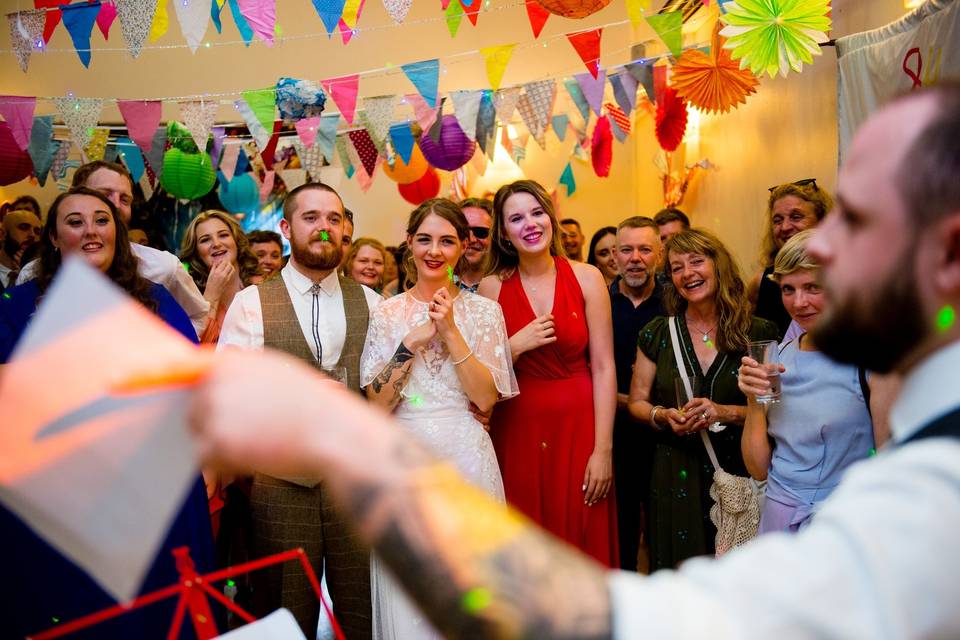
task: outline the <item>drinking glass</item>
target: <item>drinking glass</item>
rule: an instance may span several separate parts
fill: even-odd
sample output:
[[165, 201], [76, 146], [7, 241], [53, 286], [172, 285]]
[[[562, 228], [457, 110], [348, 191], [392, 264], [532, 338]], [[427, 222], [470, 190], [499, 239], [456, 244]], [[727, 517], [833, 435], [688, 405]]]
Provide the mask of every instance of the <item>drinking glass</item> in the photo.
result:
[[323, 369], [323, 373], [329, 378], [346, 386], [348, 382], [348, 377], [347, 368], [344, 366], [337, 366], [329, 369]]
[[775, 341], [758, 341], [748, 343], [748, 356], [759, 363], [760, 367], [764, 370], [771, 387], [768, 393], [756, 396], [756, 401], [761, 404], [779, 403], [781, 395], [779, 360], [779, 344]]
[[677, 406], [678, 411], [683, 415], [683, 407], [693, 399], [700, 396], [700, 389], [701, 385], [698, 377], [694, 376], [689, 378], [692, 395], [688, 394], [683, 378], [679, 377], [675, 378], [675, 390]]

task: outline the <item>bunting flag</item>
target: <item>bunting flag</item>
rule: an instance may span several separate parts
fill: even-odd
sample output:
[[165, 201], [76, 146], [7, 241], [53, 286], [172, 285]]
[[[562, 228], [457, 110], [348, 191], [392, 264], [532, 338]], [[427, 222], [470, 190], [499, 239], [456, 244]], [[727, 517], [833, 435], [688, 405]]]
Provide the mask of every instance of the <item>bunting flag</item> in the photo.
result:
[[654, 83], [654, 73], [652, 64], [636, 62], [626, 64], [625, 66], [630, 75], [637, 80], [639, 85], [643, 86], [645, 92], [649, 101], [655, 104], [656, 98]]
[[345, 135], [338, 135], [336, 139], [336, 150], [345, 174], [347, 175], [348, 179], [354, 175], [355, 169], [350, 157], [345, 139]]
[[[321, 181], [321, 171], [332, 159], [332, 155], [326, 158], [321, 150], [321, 146], [317, 145], [307, 148], [302, 145], [299, 141], [294, 141], [294, 146], [296, 149], [302, 165], [311, 177], [313, 181]], [[332, 141], [330, 147], [334, 147]]]
[[683, 17], [681, 12], [675, 10], [667, 13], [657, 14], [645, 17], [646, 21], [668, 48], [674, 57], [679, 58], [682, 52], [682, 29]]
[[276, 151], [279, 141], [279, 135], [282, 129], [282, 121], [276, 120], [273, 124], [272, 132], [265, 147], [261, 147], [261, 152], [260, 156], [265, 168], [268, 170], [272, 169], [275, 161]]
[[102, 100], [93, 98], [58, 97], [53, 99], [57, 113], [70, 130], [73, 142], [81, 149], [89, 142], [92, 130], [98, 124], [102, 106]]
[[595, 113], [599, 116], [601, 112], [606, 80], [606, 70], [601, 70], [598, 76], [594, 78], [590, 73], [577, 74], [574, 77], [579, 85], [587, 102]]
[[546, 151], [546, 130], [551, 116], [556, 95], [556, 84], [554, 80], [547, 80], [538, 82], [532, 82], [524, 85], [524, 92], [518, 102], [518, 109], [523, 120], [531, 134], [542, 149]]
[[455, 115], [462, 129], [469, 139], [476, 140], [477, 119], [480, 103], [484, 93], [480, 90], [471, 91], [465, 90], [455, 91], [450, 94], [454, 107]]
[[588, 70], [594, 78], [598, 77], [600, 53], [600, 45], [603, 29], [600, 28], [592, 30], [569, 34], [565, 35], [578, 54]]
[[558, 182], [566, 187], [568, 197], [573, 195], [577, 189], [572, 169], [572, 165], [568, 162], [565, 167]]
[[567, 91], [585, 122], [589, 119], [590, 109], [589, 105], [576, 79], [574, 78], [565, 78], [563, 81]]
[[594, 128], [591, 146], [591, 159], [594, 170], [597, 176], [602, 178], [609, 176], [612, 160], [612, 137], [610, 121], [607, 117], [599, 117]]
[[412, 5], [412, 0], [383, 0], [384, 7], [397, 25], [402, 23], [406, 17]]
[[610, 83], [613, 89], [615, 99], [622, 110], [628, 114], [632, 112], [636, 105], [636, 95], [638, 84], [637, 80], [629, 73], [621, 72], [610, 77]]
[[210, 12], [206, 3], [196, 0], [185, 2], [175, 0], [173, 4], [180, 26], [181, 32], [193, 54], [202, 42], [205, 35], [210, 18]]
[[276, 92], [275, 88], [268, 88], [245, 91], [240, 94], [264, 129], [268, 130], [272, 130], [273, 124], [275, 118]]
[[455, 2], [450, 2], [445, 10], [445, 20], [451, 37], [455, 37], [458, 31], [464, 15], [463, 7], [459, 2], [453, 1]]
[[329, 114], [321, 117], [320, 126], [317, 132], [317, 138], [315, 146], [330, 163], [333, 159], [335, 142], [340, 118], [340, 114]]
[[479, 176], [483, 176], [485, 174], [488, 164], [487, 158], [481, 150], [477, 149], [469, 162]]
[[240, 154], [240, 144], [225, 144], [219, 165], [219, 170], [224, 176], [227, 182], [232, 181]]
[[22, 71], [26, 72], [28, 67], [31, 54], [37, 43], [41, 40], [46, 16], [44, 11], [22, 11], [20, 12], [7, 14], [8, 25], [10, 34], [10, 40]]
[[67, 167], [66, 166], [72, 144], [72, 140], [63, 140], [53, 151], [53, 160], [50, 168], [50, 172], [55, 179], [59, 180], [65, 177]]
[[612, 119], [614, 124], [627, 135], [631, 132], [631, 119], [623, 110], [613, 103], [608, 102], [603, 105]]
[[313, 5], [320, 17], [327, 31], [328, 37], [331, 37], [339, 22], [343, 14], [346, 0], [312, 0]]
[[85, 163], [103, 160], [109, 135], [109, 128], [94, 128], [94, 129], [87, 144], [82, 151]]
[[356, 150], [363, 167], [367, 175], [372, 176], [377, 163], [378, 153], [369, 133], [366, 129], [356, 129], [348, 132], [349, 139]]
[[155, 4], [155, 9], [152, 15], [152, 20], [150, 28], [149, 36], [150, 42], [155, 42], [167, 32], [169, 24], [169, 19], [167, 9], [167, 0], [157, 0]]
[[109, 40], [109, 32], [112, 25], [117, 16], [117, 9], [112, 0], [104, 0], [101, 4], [101, 8], [97, 16], [96, 23], [102, 34], [105, 40]]
[[279, 173], [288, 193], [294, 189], [306, 183], [307, 175], [306, 169], [288, 169], [280, 170]]
[[320, 123], [320, 116], [299, 120], [294, 124], [299, 138], [305, 147], [310, 148], [314, 143]]
[[608, 113], [605, 117], [610, 121], [610, 125], [611, 131], [613, 135], [617, 140], [621, 144], [625, 142], [628, 136], [628, 133], [622, 130], [617, 124], [612, 115]]
[[363, 102], [363, 111], [361, 115], [362, 122], [379, 154], [383, 154], [386, 138], [389, 132], [390, 124], [393, 117], [398, 96], [390, 95], [365, 98]]
[[237, 0], [239, 10], [252, 29], [255, 35], [265, 43], [267, 47], [272, 47], [274, 41], [276, 17], [275, 6], [275, 0]]
[[61, 5], [63, 23], [69, 34], [79, 57], [85, 67], [89, 67], [91, 57], [90, 36], [100, 8], [100, 2], [93, 4], [83, 4]]
[[350, 30], [354, 29], [357, 25], [365, 4], [365, 0], [346, 0], [343, 13], [341, 19], [345, 26]]
[[[33, 0], [34, 8], [40, 10], [46, 14], [42, 32], [43, 40], [44, 45], [48, 43], [61, 19], [61, 13], [59, 6], [63, 0]], [[38, 49], [43, 48], [39, 44]]]
[[355, 74], [346, 76], [320, 81], [329, 96], [330, 95], [348, 124], [353, 125], [356, 108], [359, 80], [359, 75]]
[[32, 129], [34, 125], [33, 119], [36, 103], [36, 97], [31, 97], [7, 95], [0, 97], [0, 112], [10, 129], [16, 143], [22, 150], [26, 150], [30, 143]]
[[44, 185], [56, 150], [53, 138], [53, 116], [40, 116], [33, 119], [27, 149], [33, 163], [34, 173], [42, 187]]
[[275, 181], [276, 172], [271, 169], [267, 169], [264, 174], [264, 178], [260, 185], [259, 191], [260, 199], [260, 204], [266, 204], [273, 189]]
[[326, 95], [318, 84], [310, 80], [302, 80], [286, 77], [280, 77], [275, 86], [275, 102], [281, 118], [285, 123], [294, 122], [302, 119], [320, 116], [324, 110], [326, 101]]
[[117, 16], [120, 22], [121, 30], [125, 43], [133, 58], [138, 57], [150, 30], [152, 17], [157, 4], [152, 0], [117, 0]]
[[207, 145], [207, 141], [219, 108], [218, 101], [201, 101], [184, 101], [179, 103], [184, 124], [189, 131], [200, 152], [205, 152]]
[[495, 91], [499, 89], [506, 67], [509, 62], [516, 44], [506, 44], [497, 46], [481, 48], [480, 51], [485, 60], [487, 75], [491, 88]]
[[404, 164], [409, 164], [415, 142], [412, 132], [409, 125], [405, 123], [392, 125], [390, 128], [390, 136], [394, 149], [400, 157]]
[[667, 67], [663, 65], [653, 67], [653, 85], [657, 104], [663, 99], [663, 96], [667, 89]]
[[635, 27], [640, 25], [644, 18], [644, 11], [649, 8], [652, 0], [626, 0], [626, 6], [627, 14], [630, 20]]
[[439, 59], [434, 59], [402, 65], [402, 70], [429, 106], [434, 108], [437, 104], [438, 94], [439, 63]]
[[526, 0], [525, 4], [528, 18], [535, 39], [538, 38], [542, 31], [546, 21], [551, 13], [535, 0]]
[[569, 117], [565, 114], [553, 116], [551, 122], [553, 130], [559, 141], [564, 141], [569, 124]]
[[[211, 159], [215, 169], [220, 159], [224, 139], [226, 134], [226, 128], [222, 126], [218, 127], [212, 127], [211, 132], [213, 136], [213, 141]], [[215, 6], [216, 2], [213, 3]]]
[[466, 16], [471, 23], [474, 27], [476, 26], [481, 8], [481, 2], [475, 2], [475, 6], [472, 6], [468, 3], [464, 1], [464, 12]]
[[522, 91], [521, 87], [512, 87], [494, 92], [493, 100], [498, 120], [505, 126], [511, 122], [519, 99]]
[[253, 110], [250, 105], [246, 100], [240, 100], [235, 103], [236, 107], [247, 125], [250, 134], [255, 142], [258, 149], [263, 153], [267, 147], [270, 141], [271, 133]]
[[162, 103], [158, 100], [150, 101], [118, 100], [117, 105], [127, 127], [129, 135], [144, 153], [148, 153], [152, 145], [154, 136], [162, 118]]
[[222, 6], [218, 0], [214, 0], [211, 4], [211, 8], [210, 15], [218, 34], [222, 34], [222, 23], [221, 16]]
[[139, 182], [145, 171], [145, 167], [143, 157], [138, 146], [128, 137], [122, 137], [117, 139], [114, 143], [116, 147], [118, 160], [126, 166], [132, 177], [135, 183]]
[[492, 95], [492, 91], [483, 90], [478, 112], [476, 128], [476, 140], [485, 153], [492, 156], [494, 145], [492, 144], [496, 131], [496, 111], [493, 102]]
[[254, 33], [252, 28], [243, 15], [237, 0], [228, 0], [228, 1], [234, 21], [241, 36], [247, 47], [251, 43]]

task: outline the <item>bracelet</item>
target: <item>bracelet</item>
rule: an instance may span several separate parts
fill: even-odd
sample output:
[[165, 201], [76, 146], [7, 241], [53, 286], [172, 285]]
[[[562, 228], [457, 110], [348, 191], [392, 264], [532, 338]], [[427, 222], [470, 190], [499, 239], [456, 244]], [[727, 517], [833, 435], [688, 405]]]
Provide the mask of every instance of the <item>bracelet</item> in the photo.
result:
[[462, 364], [472, 356], [474, 355], [474, 351], [471, 349], [466, 356], [465, 356], [459, 360], [453, 361], [452, 365], [456, 366]]
[[659, 431], [664, 428], [656, 422], [656, 418], [657, 412], [664, 409], [664, 407], [660, 405], [656, 405], [651, 409], [650, 416], [650, 421], [653, 428]]

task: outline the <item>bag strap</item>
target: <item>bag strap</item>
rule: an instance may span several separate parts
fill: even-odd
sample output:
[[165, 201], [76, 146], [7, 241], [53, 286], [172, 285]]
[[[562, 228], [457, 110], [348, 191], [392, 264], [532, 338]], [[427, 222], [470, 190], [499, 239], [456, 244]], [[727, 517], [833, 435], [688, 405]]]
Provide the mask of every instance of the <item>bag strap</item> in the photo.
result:
[[[673, 349], [679, 373], [689, 398], [693, 398], [692, 387], [682, 358], [677, 326], [679, 321], [676, 316], [669, 316], [668, 323]], [[716, 471], [722, 471], [713, 447], [706, 430], [701, 430], [700, 435], [709, 458]]]

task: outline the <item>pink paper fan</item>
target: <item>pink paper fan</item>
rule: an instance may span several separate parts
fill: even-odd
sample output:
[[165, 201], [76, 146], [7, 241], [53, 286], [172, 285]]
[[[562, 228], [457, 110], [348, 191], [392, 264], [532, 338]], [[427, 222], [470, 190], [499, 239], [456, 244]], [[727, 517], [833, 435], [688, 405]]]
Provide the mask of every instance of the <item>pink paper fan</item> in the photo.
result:
[[666, 87], [660, 100], [658, 100], [655, 126], [656, 136], [663, 151], [672, 152], [678, 147], [684, 135], [687, 122], [687, 115], [686, 102], [678, 96], [676, 90], [671, 87]]

